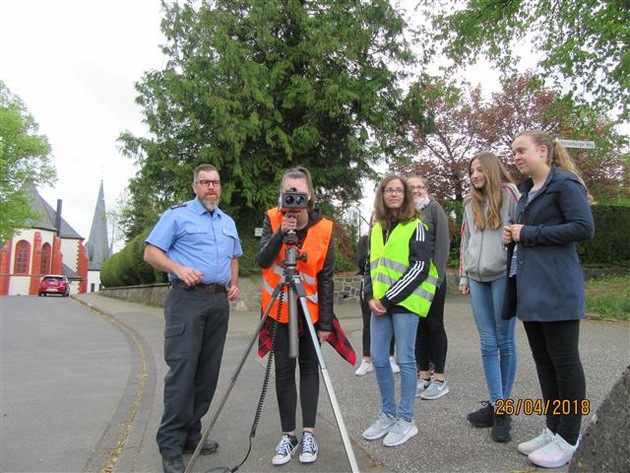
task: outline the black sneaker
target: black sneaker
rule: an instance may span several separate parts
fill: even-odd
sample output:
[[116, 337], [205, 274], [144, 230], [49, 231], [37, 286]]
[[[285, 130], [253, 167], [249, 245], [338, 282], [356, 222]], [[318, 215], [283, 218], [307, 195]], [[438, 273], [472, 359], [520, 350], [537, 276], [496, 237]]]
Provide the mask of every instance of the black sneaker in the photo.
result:
[[510, 432], [511, 424], [511, 420], [508, 415], [502, 414], [494, 414], [494, 423], [491, 430], [491, 437], [495, 442], [505, 443], [511, 441]]
[[492, 427], [494, 424], [494, 409], [492, 405], [489, 401], [482, 401], [481, 403], [484, 407], [472, 413], [468, 414], [467, 419], [473, 426], [483, 428]]
[[299, 443], [296, 437], [292, 435], [287, 434], [283, 434], [281, 440], [277, 446], [274, 457], [272, 459], [272, 464], [277, 466], [285, 464], [289, 462], [298, 449]]

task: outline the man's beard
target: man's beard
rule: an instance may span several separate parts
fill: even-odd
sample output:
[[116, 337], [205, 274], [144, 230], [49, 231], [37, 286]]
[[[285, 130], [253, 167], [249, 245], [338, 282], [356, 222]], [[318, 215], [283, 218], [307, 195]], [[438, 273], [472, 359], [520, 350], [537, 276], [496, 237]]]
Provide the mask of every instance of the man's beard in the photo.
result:
[[209, 211], [214, 211], [218, 206], [220, 198], [217, 195], [215, 199], [215, 197], [209, 198], [204, 198], [200, 199], [205, 208]]
[[415, 206], [417, 210], [420, 210], [426, 206], [430, 202], [430, 198], [427, 196], [420, 198], [414, 200]]

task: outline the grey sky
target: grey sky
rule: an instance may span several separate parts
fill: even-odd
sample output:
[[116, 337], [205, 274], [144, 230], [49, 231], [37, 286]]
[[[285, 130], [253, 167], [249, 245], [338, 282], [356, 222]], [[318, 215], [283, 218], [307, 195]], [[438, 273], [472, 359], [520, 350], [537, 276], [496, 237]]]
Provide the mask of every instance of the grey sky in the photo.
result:
[[146, 70], [160, 68], [162, 64], [162, 55], [159, 49], [163, 39], [159, 28], [161, 16], [159, 0], [109, 0], [105, 2], [92, 0], [0, 0], [0, 78], [10, 90], [21, 98], [40, 127], [39, 132], [47, 136], [52, 147], [53, 159], [59, 178], [55, 188], [40, 188], [43, 197], [54, 207], [58, 198], [63, 199], [63, 217], [87, 240], [101, 179], [104, 181], [106, 204], [111, 209], [135, 172], [132, 162], [117, 151], [115, 141], [121, 131], [129, 129], [136, 133], [144, 133], [139, 109], [134, 102], [136, 95], [133, 85]]
[[[57, 199], [63, 199], [63, 217], [87, 240], [100, 183], [103, 179], [107, 209], [111, 210], [135, 172], [132, 162], [116, 150], [116, 139], [123, 130], [128, 129], [137, 134], [145, 133], [139, 108], [133, 103], [136, 95], [133, 85], [146, 70], [162, 68], [163, 57], [158, 46], [164, 41], [159, 26], [161, 18], [160, 0], [0, 0], [0, 77], [11, 91], [22, 99], [40, 127], [39, 132], [47, 136], [52, 147], [53, 159], [59, 178], [55, 188], [40, 187], [41, 194], [54, 208]], [[478, 66], [463, 74], [471, 83], [483, 81], [484, 89], [490, 91], [497, 82], [496, 74], [486, 66]], [[369, 209], [372, 204], [371, 185], [367, 185], [363, 207]], [[402, 6], [414, 5], [413, 0], [402, 0]], [[418, 15], [411, 14], [411, 24], [418, 20]]]

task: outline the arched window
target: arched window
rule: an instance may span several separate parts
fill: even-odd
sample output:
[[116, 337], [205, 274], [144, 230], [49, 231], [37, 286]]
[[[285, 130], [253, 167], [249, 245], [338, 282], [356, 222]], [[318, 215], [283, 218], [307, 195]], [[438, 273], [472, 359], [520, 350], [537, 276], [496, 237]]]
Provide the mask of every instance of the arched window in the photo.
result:
[[42, 254], [40, 270], [40, 274], [46, 275], [50, 273], [51, 263], [51, 246], [49, 243], [45, 243], [42, 247]]
[[14, 274], [28, 274], [29, 272], [31, 246], [29, 242], [25, 240], [19, 240], [16, 245], [16, 252], [14, 268]]

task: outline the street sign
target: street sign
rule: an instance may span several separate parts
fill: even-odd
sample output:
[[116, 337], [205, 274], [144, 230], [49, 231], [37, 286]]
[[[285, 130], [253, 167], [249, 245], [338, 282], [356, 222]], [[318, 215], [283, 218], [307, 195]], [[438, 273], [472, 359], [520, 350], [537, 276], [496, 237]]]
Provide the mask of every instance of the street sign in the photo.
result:
[[592, 149], [596, 149], [595, 142], [593, 141], [583, 141], [575, 140], [559, 139], [558, 141], [566, 148]]

